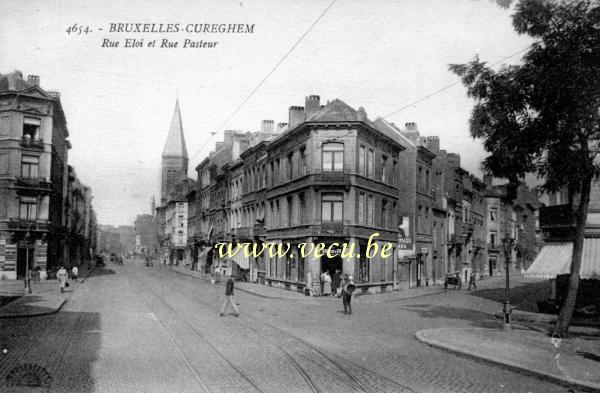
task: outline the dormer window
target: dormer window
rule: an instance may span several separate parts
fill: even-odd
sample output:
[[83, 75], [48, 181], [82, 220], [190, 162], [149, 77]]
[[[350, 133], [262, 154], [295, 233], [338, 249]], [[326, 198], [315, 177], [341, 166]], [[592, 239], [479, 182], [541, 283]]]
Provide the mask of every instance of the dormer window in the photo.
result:
[[40, 132], [41, 120], [36, 118], [25, 117], [23, 123], [23, 136], [32, 139], [30, 140], [40, 139]]

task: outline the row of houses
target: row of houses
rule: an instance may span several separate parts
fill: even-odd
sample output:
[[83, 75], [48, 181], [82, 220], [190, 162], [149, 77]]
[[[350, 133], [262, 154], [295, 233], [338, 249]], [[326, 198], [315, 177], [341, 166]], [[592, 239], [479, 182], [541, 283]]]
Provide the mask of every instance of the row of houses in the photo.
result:
[[[480, 179], [462, 168], [459, 155], [441, 149], [439, 136], [421, 136], [416, 123], [407, 123], [403, 129], [381, 118], [371, 121], [362, 107], [357, 110], [337, 99], [322, 105], [318, 95], [307, 96], [304, 107], [290, 106], [288, 122], [276, 124], [271, 120], [264, 120], [256, 132], [226, 131], [222, 142], [195, 168], [197, 181], [187, 176], [188, 160], [180, 112], [177, 105], [163, 154], [161, 205], [157, 210], [158, 234], [164, 260], [207, 272], [224, 267], [243, 279], [299, 290], [316, 285], [322, 272], [351, 274], [361, 291], [372, 293], [410, 287], [441, 284], [447, 274], [458, 274], [465, 282], [473, 271], [481, 276], [502, 274], [506, 254], [502, 248], [502, 238], [512, 238], [514, 246], [506, 251], [514, 263], [511, 269], [525, 269], [541, 246], [537, 215], [540, 204], [534, 191], [521, 184], [516, 193], [502, 185], [493, 185], [491, 178]], [[230, 260], [221, 260], [213, 247], [220, 242], [289, 243], [295, 251], [283, 257], [249, 257], [239, 254]], [[333, 248], [331, 256], [302, 258], [297, 250], [302, 243], [322, 243]], [[365, 251], [369, 239], [375, 232], [377, 245], [391, 244], [391, 255], [367, 258]], [[353, 244], [358, 253], [356, 257], [342, 258], [342, 244]], [[509, 191], [517, 197], [508, 202]]]
[[50, 271], [62, 265], [68, 267], [76, 266], [92, 256], [96, 247], [96, 216], [92, 207], [92, 190], [79, 180], [73, 167], [68, 164], [68, 153], [71, 148], [66, 120], [58, 92], [47, 92], [40, 87], [39, 76], [30, 75], [25, 80], [21, 72], [17, 71], [0, 76], [0, 279], [15, 279], [23, 277], [28, 269], [39, 269], [43, 278]]

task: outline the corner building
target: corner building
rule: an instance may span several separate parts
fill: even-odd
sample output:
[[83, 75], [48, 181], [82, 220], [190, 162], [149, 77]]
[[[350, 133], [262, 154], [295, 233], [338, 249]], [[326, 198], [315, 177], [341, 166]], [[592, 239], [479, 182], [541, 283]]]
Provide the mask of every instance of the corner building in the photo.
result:
[[[320, 288], [319, 276], [327, 270], [333, 277], [337, 274], [352, 274], [359, 291], [372, 293], [393, 290], [396, 286], [396, 251], [398, 236], [398, 199], [400, 184], [398, 156], [406, 148], [400, 143], [404, 140], [396, 134], [380, 131], [368, 118], [363, 108], [355, 110], [340, 100], [332, 101], [321, 107], [319, 96], [308, 96], [305, 107], [290, 107], [288, 127], [280, 132], [266, 144], [259, 144], [255, 148], [264, 150], [266, 157], [256, 161], [260, 167], [245, 169], [255, 180], [244, 182], [245, 195], [252, 192], [265, 199], [257, 204], [264, 207], [264, 225], [267, 242], [292, 244], [291, 253], [284, 257], [274, 257], [265, 259], [264, 274], [266, 283], [298, 290], [310, 288], [318, 292]], [[325, 244], [326, 248], [332, 246], [332, 258], [325, 256], [316, 259], [312, 254], [303, 259], [298, 249], [300, 243]], [[367, 240], [375, 233], [380, 234], [373, 243], [379, 245], [379, 252], [371, 259], [366, 257]], [[343, 259], [341, 253], [344, 242], [352, 246], [359, 256]], [[381, 249], [385, 243], [392, 243], [388, 258], [381, 258]], [[263, 224], [259, 216], [258, 225]]]

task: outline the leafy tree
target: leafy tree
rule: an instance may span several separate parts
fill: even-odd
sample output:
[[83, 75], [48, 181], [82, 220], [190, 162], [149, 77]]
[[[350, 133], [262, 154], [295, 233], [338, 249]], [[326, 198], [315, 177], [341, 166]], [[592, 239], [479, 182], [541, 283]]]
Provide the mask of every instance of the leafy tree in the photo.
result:
[[504, 66], [495, 72], [477, 57], [471, 63], [450, 65], [450, 70], [460, 76], [469, 96], [476, 99], [470, 121], [470, 131], [473, 137], [483, 139], [484, 148], [491, 154], [482, 163], [484, 171], [495, 176], [508, 179], [514, 191], [519, 180], [529, 173], [535, 173], [544, 183], [541, 188], [549, 192], [567, 188], [575, 198], [570, 198], [576, 221], [568, 295], [559, 315], [554, 334], [560, 337], [566, 337], [574, 309], [579, 282], [585, 226], [592, 182], [600, 177], [600, 164], [596, 159], [599, 151], [600, 127], [600, 0], [555, 1], [521, 0], [516, 4], [512, 25], [519, 34], [527, 34], [536, 40], [523, 57], [522, 65]]

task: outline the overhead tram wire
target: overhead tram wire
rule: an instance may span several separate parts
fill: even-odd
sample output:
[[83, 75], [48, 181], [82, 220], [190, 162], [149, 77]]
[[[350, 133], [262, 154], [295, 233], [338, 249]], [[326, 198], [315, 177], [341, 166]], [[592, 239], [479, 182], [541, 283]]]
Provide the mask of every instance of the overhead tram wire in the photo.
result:
[[[427, 99], [444, 91], [448, 89], [461, 82], [460, 79], [446, 86], [423, 97], [417, 100], [405, 105], [400, 108], [393, 111], [381, 117], [383, 118], [387, 118], [396, 114], [403, 110], [408, 108]], [[529, 49], [529, 46], [520, 50], [506, 57], [505, 57], [494, 63], [490, 64], [490, 67], [497, 65], [504, 61], [509, 59]]]
[[206, 141], [191, 158], [190, 162], [209, 144], [211, 140], [239, 111], [266, 81], [277, 69], [303, 40], [308, 34], [333, 6], [337, 0], [333, 0], [318, 17], [292, 46], [261, 81], [228, 117], [209, 137]]

